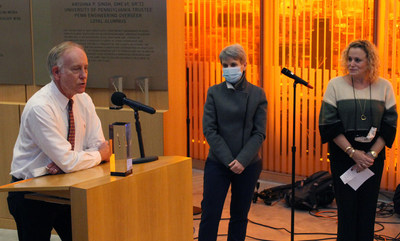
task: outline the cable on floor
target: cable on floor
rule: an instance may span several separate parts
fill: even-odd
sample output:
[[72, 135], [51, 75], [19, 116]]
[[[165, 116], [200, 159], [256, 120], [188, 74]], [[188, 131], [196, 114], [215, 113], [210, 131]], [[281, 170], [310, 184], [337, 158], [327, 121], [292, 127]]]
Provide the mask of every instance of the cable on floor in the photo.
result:
[[[378, 202], [377, 206], [376, 217], [381, 218], [388, 218], [394, 215], [394, 209], [393, 202], [389, 203], [382, 202]], [[337, 210], [334, 208], [330, 208], [323, 210], [313, 210], [309, 211], [309, 215], [319, 218], [325, 218], [332, 219], [337, 221]], [[337, 233], [295, 233], [295, 235], [334, 235], [335, 237], [321, 238], [316, 239], [298, 240], [301, 241], [316, 241], [329, 240], [336, 239], [336, 234]], [[386, 235], [382, 235], [376, 234], [374, 236], [375, 241], [400, 241], [400, 233], [395, 237], [391, 237]], [[283, 230], [289, 234], [292, 232], [287, 229], [279, 227], [275, 227], [259, 223], [248, 219], [249, 223], [275, 230]], [[384, 230], [384, 224], [400, 224], [400, 222], [392, 222], [376, 221], [375, 224], [381, 227], [374, 231], [376, 233]], [[247, 235], [245, 236], [254, 240], [261, 241], [273, 241], [254, 237]], [[218, 234], [218, 236], [227, 236], [227, 234]], [[193, 220], [201, 220], [201, 218], [193, 218]], [[221, 220], [229, 220], [229, 218], [221, 218]], [[193, 238], [198, 240], [198, 237]], [[275, 204], [280, 201], [279, 199]]]
[[394, 206], [393, 202], [388, 203], [382, 202], [378, 202], [377, 205], [377, 211], [376, 213], [377, 217], [381, 217], [384, 218], [393, 216], [395, 212], [394, 211]]
[[336, 221], [337, 221], [337, 211], [335, 210], [321, 210], [323, 211], [315, 210], [310, 210], [309, 213], [312, 216], [319, 218], [323, 218], [332, 219]]

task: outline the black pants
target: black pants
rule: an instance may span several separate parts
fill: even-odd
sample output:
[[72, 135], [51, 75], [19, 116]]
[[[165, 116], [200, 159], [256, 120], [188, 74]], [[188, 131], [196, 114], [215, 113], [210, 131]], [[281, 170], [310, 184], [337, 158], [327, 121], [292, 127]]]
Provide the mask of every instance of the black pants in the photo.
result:
[[[9, 192], [8, 198], [7, 198], [9, 210], [16, 221], [19, 241], [43, 241], [50, 240], [51, 232], [54, 227], [62, 241], [68, 241], [72, 240], [71, 215], [71, 210], [70, 205], [57, 204], [34, 200], [26, 199], [23, 196], [29, 192]], [[13, 182], [17, 181], [17, 179], [13, 178]]]
[[338, 209], [338, 223], [337, 240], [342, 241], [374, 241], [374, 232], [375, 216], [380, 185], [384, 163], [382, 158], [378, 157], [369, 169], [375, 174], [360, 186], [356, 191], [348, 185], [343, 184], [340, 177], [347, 169], [354, 165], [354, 161], [349, 159], [335, 160], [331, 160], [331, 168], [334, 184], [336, 201]]
[[228, 241], [244, 241], [245, 239], [248, 220], [248, 214], [251, 204], [252, 198], [254, 194], [254, 189], [260, 174], [262, 166], [261, 160], [248, 166], [241, 174], [235, 174], [222, 164], [212, 160], [207, 160], [205, 165], [204, 174], [204, 184], [203, 199], [201, 203], [202, 213], [199, 231], [199, 241], [215, 241], [217, 238], [219, 224], [226, 196], [230, 185], [231, 185], [230, 219], [228, 233]]

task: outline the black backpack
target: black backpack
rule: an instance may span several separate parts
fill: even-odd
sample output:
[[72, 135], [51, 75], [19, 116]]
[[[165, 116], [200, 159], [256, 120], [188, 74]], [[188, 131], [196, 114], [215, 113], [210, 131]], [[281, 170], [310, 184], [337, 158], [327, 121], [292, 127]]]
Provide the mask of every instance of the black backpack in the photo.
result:
[[[314, 210], [332, 203], [334, 197], [333, 182], [332, 177], [330, 173], [326, 171], [318, 171], [307, 178], [299, 182], [296, 182], [295, 191], [294, 204], [294, 208], [305, 210]], [[285, 197], [285, 201], [290, 207], [292, 203], [292, 191], [291, 189], [286, 192]]]
[[[290, 184], [285, 184], [287, 185], [282, 185], [269, 188], [265, 189], [262, 191], [258, 193], [258, 192], [255, 192], [253, 198], [253, 203], [256, 203], [258, 198], [262, 199], [266, 205], [272, 205], [275, 201], [277, 202], [284, 198], [286, 193], [290, 189], [292, 185]], [[260, 183], [257, 183], [257, 191], [259, 187]], [[296, 182], [295, 185], [297, 184]]]

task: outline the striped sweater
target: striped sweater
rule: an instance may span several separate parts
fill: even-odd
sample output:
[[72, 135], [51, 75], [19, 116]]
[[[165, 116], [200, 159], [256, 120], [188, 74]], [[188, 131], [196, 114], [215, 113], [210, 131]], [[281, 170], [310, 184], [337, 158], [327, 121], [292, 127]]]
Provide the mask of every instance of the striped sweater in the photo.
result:
[[[319, 118], [319, 126], [322, 142], [332, 142], [333, 139], [340, 134], [344, 134], [353, 146], [361, 146], [353, 140], [355, 136], [366, 136], [371, 127], [377, 127], [377, 134], [373, 141], [366, 146], [362, 144], [365, 148], [369, 148], [374, 142], [379, 135], [384, 139], [387, 146], [391, 147], [395, 138], [397, 122], [396, 101], [392, 85], [387, 79], [380, 78], [368, 87], [360, 90], [354, 89], [352, 85], [346, 82], [346, 80], [341, 76], [332, 79], [328, 84], [327, 89], [324, 95]], [[363, 114], [366, 118], [360, 118]]]

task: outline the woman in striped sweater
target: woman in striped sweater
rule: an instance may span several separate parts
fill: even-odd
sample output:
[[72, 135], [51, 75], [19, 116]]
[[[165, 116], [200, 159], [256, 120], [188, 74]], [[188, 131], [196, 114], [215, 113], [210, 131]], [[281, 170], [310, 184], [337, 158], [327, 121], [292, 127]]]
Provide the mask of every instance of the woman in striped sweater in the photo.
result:
[[[373, 44], [367, 40], [356, 40], [348, 45], [342, 55], [342, 65], [345, 75], [330, 80], [323, 98], [319, 120], [319, 126], [322, 142], [329, 142], [330, 161], [338, 210], [338, 240], [353, 241], [364, 241], [373, 240], [375, 213], [384, 163], [385, 155], [385, 146], [391, 147], [395, 138], [397, 120], [396, 101], [392, 85], [389, 81], [378, 76], [378, 54]], [[367, 179], [356, 191], [339, 177], [350, 168], [356, 172], [361, 172], [371, 170], [374, 175]]]

